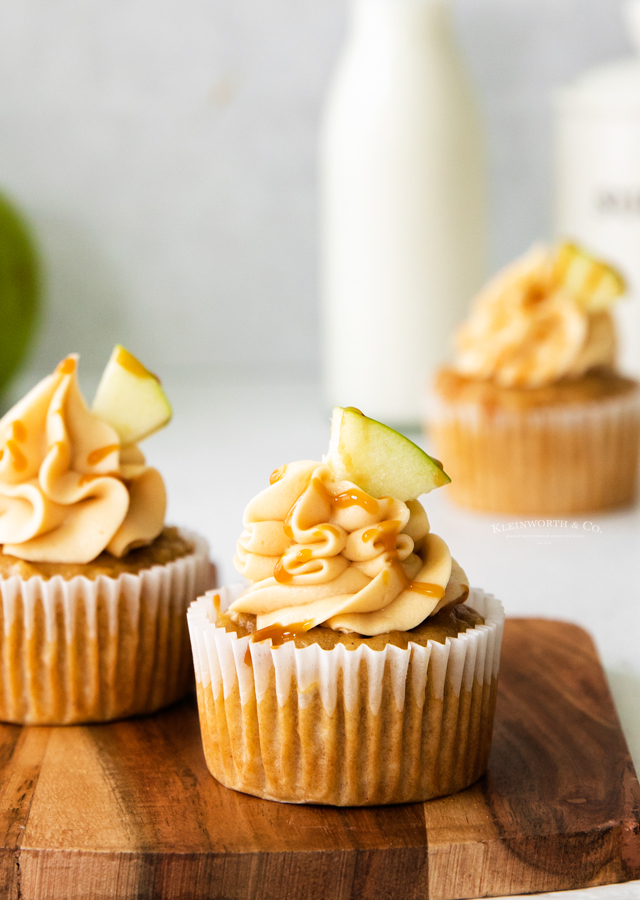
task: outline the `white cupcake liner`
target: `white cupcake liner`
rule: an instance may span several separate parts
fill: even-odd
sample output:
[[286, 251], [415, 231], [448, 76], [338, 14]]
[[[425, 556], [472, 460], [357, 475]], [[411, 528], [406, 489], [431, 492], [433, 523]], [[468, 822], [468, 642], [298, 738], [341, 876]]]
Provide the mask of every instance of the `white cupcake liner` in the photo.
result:
[[66, 724], [103, 721], [154, 711], [184, 696], [191, 686], [191, 671], [185, 613], [190, 603], [210, 585], [208, 545], [201, 537], [182, 530], [181, 535], [195, 544], [193, 554], [134, 574], [124, 573], [115, 578], [101, 575], [92, 580], [84, 576], [21, 579], [18, 575], [0, 579], [0, 721], [27, 724]]
[[426, 647], [411, 643], [406, 650], [390, 645], [378, 652], [363, 644], [353, 651], [340, 644], [328, 651], [316, 645], [298, 649], [292, 640], [274, 648], [269, 640], [257, 644], [217, 626], [213, 597], [219, 596], [222, 611], [245, 589], [240, 585], [209, 592], [190, 606], [188, 616], [205, 753], [210, 772], [226, 786], [267, 798], [290, 802], [364, 805], [422, 800], [459, 790], [475, 781], [485, 771], [490, 745], [504, 615], [500, 602], [479, 590], [473, 590], [467, 603], [485, 617], [485, 623], [441, 644], [431, 640]]
[[445, 461], [445, 467], [452, 480], [448, 493], [459, 503], [479, 510], [517, 514], [572, 514], [616, 507], [631, 503], [637, 494], [640, 435], [640, 390], [634, 389], [621, 396], [579, 403], [521, 409], [486, 409], [480, 404], [448, 402], [433, 393], [430, 397], [427, 414], [429, 432], [434, 442], [436, 455]]

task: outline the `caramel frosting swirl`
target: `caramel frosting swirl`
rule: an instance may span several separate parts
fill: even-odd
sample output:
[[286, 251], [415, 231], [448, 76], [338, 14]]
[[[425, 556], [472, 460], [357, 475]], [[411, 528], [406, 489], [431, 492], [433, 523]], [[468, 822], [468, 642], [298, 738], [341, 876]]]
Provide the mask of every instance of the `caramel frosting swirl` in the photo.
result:
[[320, 624], [338, 631], [370, 635], [412, 629], [444, 606], [463, 601], [469, 591], [465, 574], [451, 556], [445, 542], [431, 532], [427, 515], [418, 500], [403, 502], [390, 498], [374, 499], [349, 481], [335, 482], [329, 466], [313, 461], [293, 462], [272, 474], [272, 484], [249, 503], [244, 514], [244, 531], [238, 541], [234, 565], [252, 583], [228, 610], [232, 616], [242, 613], [256, 615], [258, 630], [276, 625], [306, 630]]
[[162, 530], [166, 505], [166, 495], [163, 480], [157, 470], [146, 466], [144, 457], [136, 445], [121, 447], [118, 435], [110, 425], [90, 412], [79, 389], [77, 378], [77, 356], [70, 356], [35, 387], [0, 420], [0, 540], [4, 553], [35, 562], [88, 563], [106, 549], [116, 557], [124, 556], [130, 549], [150, 543]]
[[611, 366], [615, 363], [616, 348], [615, 329], [611, 313], [605, 309], [590, 311], [587, 304], [558, 279], [555, 253], [546, 247], [537, 247], [497, 275], [477, 297], [470, 316], [457, 333], [454, 366], [462, 374], [485, 380], [491, 380], [504, 387], [541, 387], [565, 378], [577, 378], [593, 368]]

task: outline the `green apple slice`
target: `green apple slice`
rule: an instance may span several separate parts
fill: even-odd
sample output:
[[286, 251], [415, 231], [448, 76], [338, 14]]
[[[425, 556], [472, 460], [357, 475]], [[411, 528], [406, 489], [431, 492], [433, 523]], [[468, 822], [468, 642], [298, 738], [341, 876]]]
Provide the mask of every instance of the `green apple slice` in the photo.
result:
[[608, 264], [595, 258], [583, 248], [567, 241], [559, 247], [554, 267], [554, 276], [559, 285], [573, 295], [578, 303], [586, 312], [595, 313], [610, 308], [617, 298], [624, 294], [626, 287], [624, 279], [618, 271]]
[[169, 422], [172, 416], [172, 410], [158, 378], [146, 369], [136, 358], [120, 345], [116, 345], [103, 374], [94, 399], [92, 411], [112, 426], [120, 437], [123, 446], [138, 442], [161, 428]]
[[333, 411], [329, 451], [326, 461], [333, 471], [337, 480], [350, 480], [376, 499], [387, 496], [404, 501], [415, 499], [421, 495], [450, 482], [440, 463], [432, 458], [407, 438], [385, 425], [367, 417], [357, 409], [336, 407]]

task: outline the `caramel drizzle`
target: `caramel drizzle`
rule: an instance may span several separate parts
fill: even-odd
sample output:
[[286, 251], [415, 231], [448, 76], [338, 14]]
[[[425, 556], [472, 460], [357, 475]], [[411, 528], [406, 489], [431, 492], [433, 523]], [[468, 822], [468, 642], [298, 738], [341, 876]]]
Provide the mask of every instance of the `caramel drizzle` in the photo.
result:
[[394, 519], [380, 523], [372, 528], [365, 531], [362, 536], [364, 542], [374, 541], [374, 548], [381, 546], [384, 552], [397, 555], [396, 545], [399, 527], [400, 523]]
[[286, 536], [292, 540], [294, 539], [291, 523], [296, 507], [301, 498], [302, 497], [298, 497], [290, 509], [285, 519], [283, 526], [283, 530]]
[[27, 440], [28, 434], [26, 427], [23, 422], [19, 420], [15, 420], [12, 424], [12, 435], [13, 439], [19, 442], [24, 442]]
[[280, 558], [275, 566], [273, 576], [276, 581], [281, 584], [285, 584], [291, 582], [293, 575], [285, 569], [283, 564], [284, 558]]
[[87, 457], [87, 464], [93, 466], [97, 465], [113, 452], [120, 449], [118, 444], [114, 444], [112, 445], [108, 445], [94, 450], [89, 453]]
[[250, 644], [271, 639], [273, 647], [281, 646], [285, 641], [294, 639], [310, 630], [313, 626], [313, 620], [283, 626], [277, 623], [258, 630], [250, 635], [250, 640], [247, 646], [244, 658], [245, 665], [252, 667], [253, 664], [250, 649]]
[[[365, 542], [374, 541], [374, 547], [379, 545], [390, 558], [391, 567], [397, 571], [405, 590], [410, 590], [428, 597], [440, 600], [444, 597], [445, 590], [442, 586], [426, 582], [409, 581], [397, 552], [397, 539], [400, 523], [396, 520], [388, 520], [380, 523], [364, 532], [362, 537]], [[339, 508], [346, 508], [356, 505], [375, 516], [379, 511], [379, 503], [359, 488], [355, 487], [344, 492], [332, 494], [327, 490], [328, 498]], [[277, 582], [283, 584], [290, 583], [295, 576], [284, 568], [284, 556], [275, 564], [274, 577]], [[283, 530], [290, 539], [294, 539], [291, 523], [299, 497], [292, 506], [284, 522]], [[294, 559], [302, 563], [312, 558], [312, 551], [306, 548], [297, 552]], [[271, 485], [283, 477], [285, 466], [272, 472]], [[323, 529], [330, 529], [331, 525], [321, 525], [314, 534], [321, 538]], [[292, 629], [299, 627], [297, 626], [287, 626]]]
[[399, 575], [406, 589], [439, 600], [444, 597], [445, 590], [442, 586], [426, 582], [414, 581], [409, 581], [398, 555], [396, 546], [399, 527], [400, 523], [394, 520], [390, 520], [381, 523], [363, 533], [363, 541], [374, 541], [374, 547], [380, 544], [382, 548], [391, 558], [391, 565]]
[[380, 523], [375, 527], [364, 532], [363, 541], [374, 541], [374, 547], [381, 545], [383, 550], [391, 557], [391, 565], [396, 570], [404, 584], [404, 589], [412, 591], [439, 600], [444, 597], [445, 590], [442, 586], [426, 582], [414, 581], [409, 581], [397, 553], [396, 545], [399, 525], [397, 521], [391, 520]]
[[107, 473], [87, 473], [82, 475], [79, 479], [78, 486], [82, 486], [93, 481], [101, 478], [105, 478], [109, 477], [114, 478], [121, 479], [119, 472], [109, 472]]
[[439, 585], [425, 582], [412, 581], [408, 585], [407, 589], [438, 600], [443, 598], [445, 593], [445, 589]]
[[[21, 420], [14, 420], [11, 424], [11, 433], [12, 437], [7, 439], [6, 446], [11, 455], [14, 469], [18, 472], [25, 471], [28, 467], [28, 462], [27, 458], [17, 443], [23, 443], [27, 440], [28, 434], [27, 428]], [[4, 448], [0, 452], [0, 461], [4, 456]]]
[[258, 630], [251, 635], [251, 642], [256, 643], [271, 639], [275, 647], [287, 640], [303, 634], [310, 630], [313, 626], [313, 620], [308, 620], [303, 622], [289, 624], [284, 626], [277, 623]]
[[66, 357], [56, 368], [56, 373], [63, 375], [69, 375], [74, 373], [76, 369], [76, 360], [71, 357]]
[[363, 491], [358, 488], [352, 488], [347, 491], [332, 495], [332, 502], [339, 508], [347, 508], [353, 506], [358, 506], [373, 515], [377, 514], [379, 510], [379, 506], [378, 502]]
[[[377, 515], [379, 511], [379, 502], [358, 488], [354, 487], [341, 493], [331, 493], [321, 481], [318, 486], [324, 491], [329, 502], [340, 508], [348, 508], [356, 505], [372, 515]], [[395, 545], [399, 523], [394, 520], [390, 522], [385, 522], [367, 531], [363, 537], [366, 541], [377, 538], [387, 553], [396, 553]], [[284, 568], [285, 555], [276, 562], [273, 576], [279, 584], [289, 584], [295, 575]], [[283, 530], [287, 537], [294, 541], [292, 521], [297, 506], [304, 495], [304, 491], [292, 505], [284, 521]], [[338, 534], [337, 529], [328, 524], [323, 524], [316, 529], [314, 536], [321, 540], [324, 531], [331, 531], [334, 535]], [[295, 560], [303, 563], [312, 558], [312, 551], [308, 549], [302, 549], [296, 553]], [[271, 485], [279, 480], [284, 474], [285, 466], [274, 471], [271, 476]], [[396, 564], [405, 572], [398, 560]]]
[[276, 469], [271, 473], [270, 480], [270, 484], [272, 485], [276, 483], [281, 480], [285, 473], [286, 468], [286, 464]]
[[7, 448], [11, 454], [14, 468], [18, 472], [25, 471], [28, 467], [28, 462], [27, 458], [18, 445], [16, 441], [12, 439], [8, 439], [6, 443]]
[[332, 535], [336, 538], [340, 538], [340, 533], [337, 528], [327, 523], [323, 523], [314, 531], [313, 536], [319, 541], [324, 539], [326, 532]]
[[[355, 487], [347, 491], [335, 494], [328, 491], [325, 485], [320, 482], [319, 486], [324, 491], [329, 502], [340, 508], [347, 508], [353, 506], [358, 506], [373, 515], [377, 514], [379, 510], [379, 506], [378, 501], [371, 497], [359, 488]], [[287, 514], [283, 527], [284, 532], [286, 536], [293, 540], [294, 539], [293, 530], [291, 524], [296, 507], [304, 494], [304, 492], [296, 500]], [[271, 477], [273, 478], [280, 470], [276, 470]]]
[[[284, 561], [285, 557], [282, 557], [277, 563], [274, 570], [274, 577], [277, 582], [283, 584], [289, 583], [295, 575], [284, 568]], [[312, 558], [312, 550], [306, 548], [302, 548], [295, 554], [294, 561], [303, 564]]]

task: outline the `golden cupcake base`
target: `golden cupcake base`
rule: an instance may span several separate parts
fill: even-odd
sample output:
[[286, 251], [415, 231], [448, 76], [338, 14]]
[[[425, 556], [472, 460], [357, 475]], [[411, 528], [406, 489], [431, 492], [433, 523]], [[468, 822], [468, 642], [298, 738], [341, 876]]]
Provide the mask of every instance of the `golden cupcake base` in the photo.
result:
[[500, 403], [470, 402], [461, 397], [457, 400], [437, 395], [432, 398], [428, 421], [428, 432], [434, 443], [435, 455], [445, 462], [445, 468], [452, 480], [447, 494], [460, 505], [483, 511], [519, 515], [571, 515], [615, 508], [632, 503], [637, 496], [640, 435], [640, 389], [633, 387], [617, 394], [588, 397], [574, 403], [550, 402], [540, 404], [505, 402], [521, 392], [495, 393]]
[[185, 614], [190, 602], [207, 587], [209, 575], [208, 548], [204, 540], [188, 534], [194, 546], [191, 554], [162, 565], [157, 565], [134, 574], [126, 572], [113, 579], [101, 574], [94, 578], [76, 575], [68, 580], [59, 575], [48, 578], [34, 575], [26, 580], [16, 575], [0, 578], [0, 721], [22, 724], [69, 724], [105, 721], [152, 712], [185, 696], [193, 682]]
[[[296, 648], [292, 641], [275, 648], [268, 642], [253, 643], [217, 626], [212, 592], [190, 607], [189, 622], [196, 674], [200, 722], [207, 765], [212, 775], [226, 787], [281, 802], [358, 806], [418, 801], [459, 791], [476, 781], [486, 769], [491, 744], [501, 637], [504, 616], [500, 602], [479, 591], [473, 591], [468, 603], [485, 617], [486, 623], [441, 644], [431, 640], [425, 648], [411, 643], [406, 650], [390, 645], [380, 652], [364, 647], [349, 651], [342, 644], [329, 651], [316, 646]], [[224, 607], [234, 598], [229, 588], [216, 592]]]

